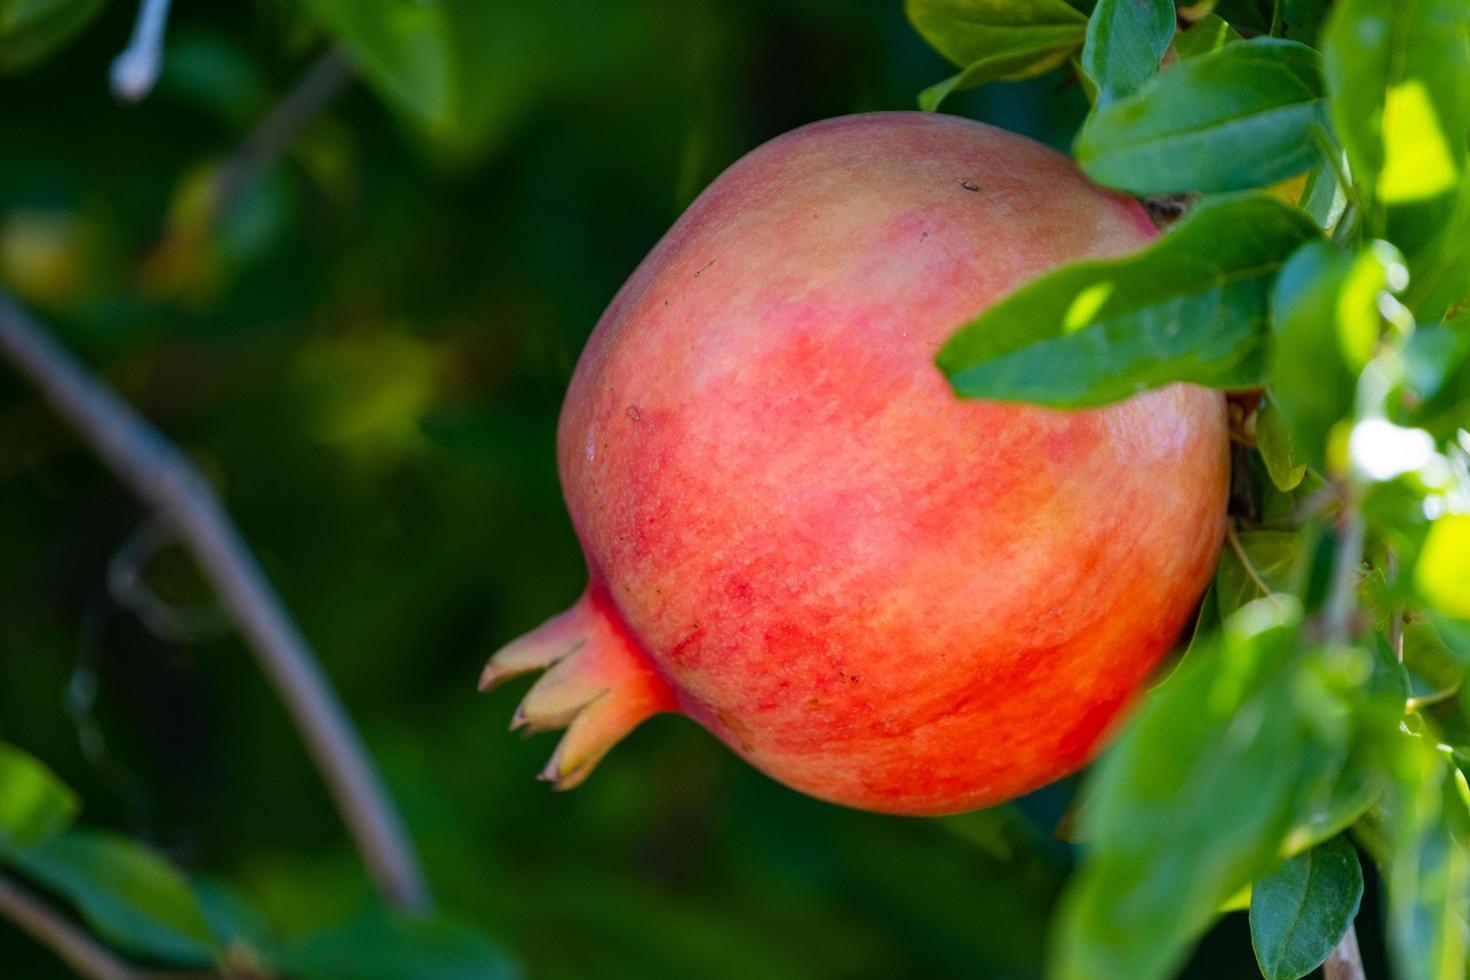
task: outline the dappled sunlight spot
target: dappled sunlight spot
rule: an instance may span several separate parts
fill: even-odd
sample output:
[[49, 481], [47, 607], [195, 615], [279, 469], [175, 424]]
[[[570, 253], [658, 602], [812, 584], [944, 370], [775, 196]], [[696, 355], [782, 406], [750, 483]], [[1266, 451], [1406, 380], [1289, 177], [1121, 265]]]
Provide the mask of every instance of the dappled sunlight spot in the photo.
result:
[[1458, 177], [1458, 169], [1434, 107], [1422, 82], [1415, 78], [1388, 89], [1383, 115], [1382, 132], [1385, 150], [1385, 163], [1379, 185], [1380, 197], [1387, 203], [1399, 203], [1433, 198], [1452, 189]]
[[1064, 316], [1063, 327], [1066, 333], [1073, 333], [1089, 325], [1093, 319], [1114, 292], [1114, 284], [1110, 281], [1100, 281], [1085, 288], [1073, 299]]

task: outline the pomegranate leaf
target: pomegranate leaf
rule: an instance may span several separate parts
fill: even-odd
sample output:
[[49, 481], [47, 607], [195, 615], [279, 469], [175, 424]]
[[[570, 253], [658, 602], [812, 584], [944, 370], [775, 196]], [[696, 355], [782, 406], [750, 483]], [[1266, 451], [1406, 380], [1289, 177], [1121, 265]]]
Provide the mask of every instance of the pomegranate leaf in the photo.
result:
[[75, 794], [58, 780], [52, 772], [32, 756], [4, 743], [0, 743], [0, 858], [42, 844], [64, 830], [74, 819], [79, 807]]
[[105, 0], [0, 0], [0, 72], [17, 72], [32, 67], [66, 44], [85, 28], [102, 9]]
[[410, 918], [373, 909], [342, 926], [298, 940], [281, 951], [278, 964], [288, 975], [305, 980], [460, 980], [514, 980], [521, 972], [501, 949], [478, 933], [438, 918]]
[[1313, 848], [1286, 859], [1279, 867], [1254, 881], [1249, 914], [1252, 941], [1263, 976], [1270, 980], [1297, 980], [1321, 964], [1349, 928], [1358, 911], [1365, 886], [1356, 850], [1341, 834]]
[[1310, 127], [1325, 125], [1326, 111], [1317, 51], [1294, 42], [1268, 38], [1226, 45], [1213, 52], [1188, 59], [1151, 79], [1125, 98], [1097, 108], [1083, 128], [1074, 147], [1079, 164], [1097, 182], [1138, 194], [1237, 190], [1263, 186], [1303, 172], [1316, 162], [1318, 151]]
[[1122, 258], [1069, 264], [1029, 283], [960, 329], [938, 354], [937, 362], [959, 396], [1073, 407], [1102, 404], [1123, 399], [1146, 389], [1184, 380], [1222, 388], [1252, 387], [1264, 382], [1264, 347], [1270, 279], [1296, 247], [1320, 236], [1317, 227], [1303, 212], [1263, 194], [1253, 194], [1208, 200], [1146, 250]]
[[1040, 74], [1065, 62], [1082, 45], [1087, 29], [1087, 18], [1063, 0], [906, 0], [905, 10], [911, 23], [926, 41], [963, 71], [925, 90], [918, 99], [922, 108], [931, 112], [953, 91], [976, 87], [990, 81], [1022, 79]]
[[1241, 36], [1219, 15], [1210, 12], [1176, 37], [1174, 46], [1177, 57], [1182, 60], [1213, 52], [1230, 42], [1242, 40]]
[[1133, 91], [1158, 72], [1159, 64], [1173, 39], [1176, 23], [1175, 0], [1099, 0], [1089, 20], [1081, 61], [1082, 69], [1097, 86], [1099, 105], [1105, 105]]

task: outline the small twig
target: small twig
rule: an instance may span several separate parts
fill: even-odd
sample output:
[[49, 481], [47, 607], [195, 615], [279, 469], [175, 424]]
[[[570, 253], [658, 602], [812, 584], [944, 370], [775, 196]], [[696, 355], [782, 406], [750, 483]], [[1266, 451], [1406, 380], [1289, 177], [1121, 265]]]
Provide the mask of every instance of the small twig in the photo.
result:
[[310, 649], [229, 518], [214, 491], [182, 453], [101, 382], [91, 376], [31, 317], [0, 291], [0, 354], [39, 389], [45, 400], [89, 442], [95, 451], [188, 547], [217, 592], [220, 602], [256, 655], [289, 711], [318, 767], [378, 889], [386, 901], [410, 909], [424, 909], [431, 901], [414, 850], [358, 736]]
[[213, 214], [217, 218], [225, 216], [261, 174], [271, 169], [282, 157], [306, 125], [347, 88], [353, 77], [352, 69], [340, 49], [333, 47], [320, 56], [307, 70], [295, 87], [275, 105], [222, 167], [216, 184]]
[[171, 0], [141, 0], [138, 14], [128, 46], [112, 63], [110, 73], [111, 86], [114, 96], [124, 102], [137, 102], [149, 94], [155, 85], [162, 70], [163, 58], [163, 41]]
[[1226, 540], [1251, 579], [1263, 596], [1273, 595], [1275, 591], [1261, 576], [1245, 550], [1237, 534], [1233, 520], [1226, 522]]
[[1357, 576], [1364, 549], [1365, 522], [1351, 501], [1347, 499], [1341, 521], [1332, 573], [1332, 582], [1323, 615], [1323, 628], [1328, 639], [1346, 645], [1351, 639], [1353, 620], [1357, 602]]
[[0, 874], [0, 915], [16, 924], [20, 929], [57, 954], [74, 972], [88, 980], [143, 980], [143, 974], [133, 969], [71, 922], [35, 896], [22, 889], [7, 876]]
[[1348, 930], [1338, 944], [1328, 956], [1322, 965], [1324, 980], [1367, 980], [1361, 957], [1354, 924], [1349, 924]]

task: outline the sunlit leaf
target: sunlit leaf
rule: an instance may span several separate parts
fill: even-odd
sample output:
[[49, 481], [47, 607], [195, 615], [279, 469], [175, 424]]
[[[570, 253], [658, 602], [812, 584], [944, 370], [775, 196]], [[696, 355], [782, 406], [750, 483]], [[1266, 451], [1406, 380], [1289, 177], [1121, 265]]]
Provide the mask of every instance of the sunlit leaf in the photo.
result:
[[1268, 398], [1262, 402], [1257, 414], [1255, 431], [1258, 448], [1270, 479], [1279, 490], [1290, 491], [1296, 488], [1304, 478], [1307, 464], [1293, 446], [1290, 434], [1273, 402]]
[[171, 865], [142, 845], [121, 836], [95, 831], [74, 829], [17, 857], [16, 864], [25, 874], [68, 899], [99, 934], [122, 949], [176, 964], [202, 966], [213, 961], [216, 949], [213, 937], [187, 882]]
[[75, 818], [79, 808], [77, 797], [46, 767], [32, 756], [8, 744], [0, 742], [0, 858], [39, 845], [67, 828]]
[[1099, 104], [1104, 105], [1133, 91], [1158, 72], [1159, 65], [1173, 38], [1176, 24], [1175, 0], [1099, 0], [1089, 20], [1081, 61], [1083, 69], [1097, 86]]
[[1222, 18], [1215, 14], [1209, 13], [1175, 37], [1174, 44], [1176, 54], [1181, 60], [1209, 53], [1219, 49], [1229, 42], [1241, 40], [1240, 35]]
[[1129, 257], [1069, 265], [1031, 282], [960, 329], [941, 350], [937, 361], [960, 396], [1072, 406], [1102, 404], [1178, 380], [1225, 388], [1250, 386], [1262, 382], [1268, 292], [1271, 276], [1299, 245], [1318, 236], [1318, 229], [1302, 212], [1267, 196], [1253, 195], [1206, 201], [1149, 248]]
[[1020, 79], [1042, 73], [1061, 64], [1083, 44], [1088, 18], [1062, 0], [905, 0], [905, 10], [913, 26], [928, 43], [964, 71], [925, 90], [920, 97], [921, 108], [932, 111], [950, 92], [976, 87], [990, 81]]
[[1190, 58], [1149, 80], [1134, 93], [1094, 112], [1078, 137], [1075, 149], [1079, 164], [1099, 183], [1142, 194], [1237, 190], [1262, 186], [1305, 171], [1315, 162], [1317, 150], [1308, 133], [1326, 119], [1318, 53], [1302, 44], [1283, 40], [1260, 39], [1227, 45], [1210, 53]]
[[1470, 515], [1452, 514], [1441, 517], [1432, 524], [1413, 572], [1416, 589], [1430, 607], [1446, 616], [1470, 620]]
[[1249, 920], [1257, 961], [1266, 980], [1297, 980], [1319, 966], [1349, 928], [1357, 914], [1363, 892], [1363, 876], [1355, 849], [1340, 835], [1284, 861], [1277, 869], [1257, 879], [1252, 887]]

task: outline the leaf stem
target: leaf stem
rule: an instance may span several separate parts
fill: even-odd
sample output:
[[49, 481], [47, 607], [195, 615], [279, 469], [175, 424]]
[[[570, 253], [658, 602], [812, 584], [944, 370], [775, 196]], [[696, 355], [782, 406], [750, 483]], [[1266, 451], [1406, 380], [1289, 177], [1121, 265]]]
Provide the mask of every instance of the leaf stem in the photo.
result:
[[179, 450], [100, 381], [91, 376], [29, 315], [0, 290], [0, 353], [21, 375], [31, 381], [51, 407], [85, 439], [125, 485], [129, 486], [186, 545], [218, 593], [219, 599], [276, 688], [317, 765], [378, 890], [387, 902], [413, 911], [427, 908], [431, 899], [414, 850], [362, 742], [312, 652], [210, 486]]
[[133, 969], [40, 899], [24, 890], [10, 878], [0, 873], [0, 915], [17, 925], [20, 929], [50, 949], [78, 975], [89, 980], [143, 980], [143, 974]]

